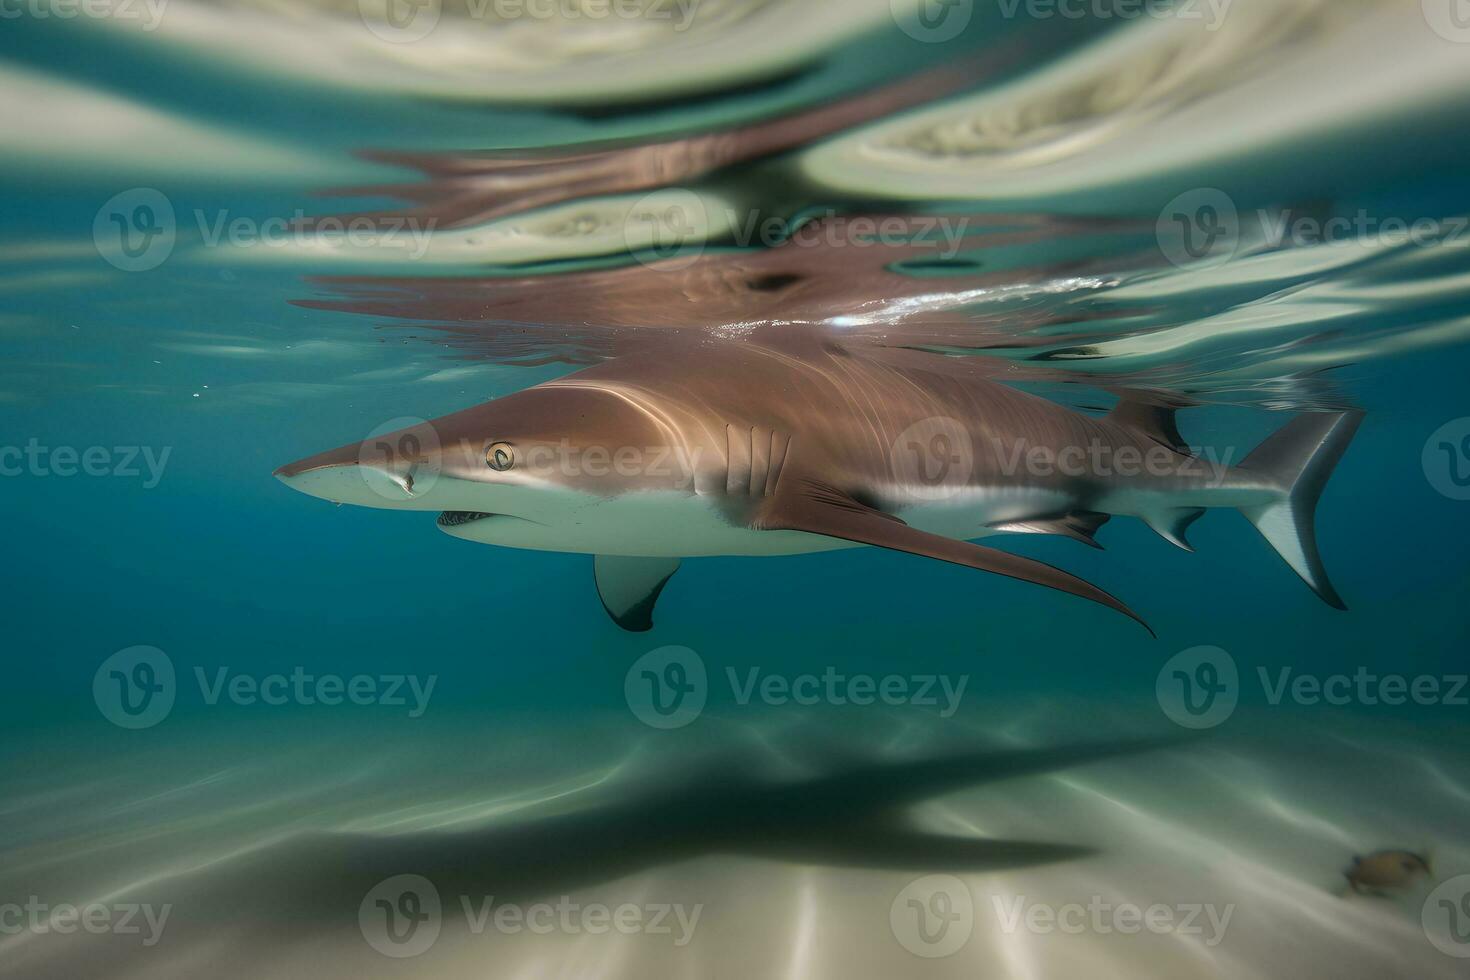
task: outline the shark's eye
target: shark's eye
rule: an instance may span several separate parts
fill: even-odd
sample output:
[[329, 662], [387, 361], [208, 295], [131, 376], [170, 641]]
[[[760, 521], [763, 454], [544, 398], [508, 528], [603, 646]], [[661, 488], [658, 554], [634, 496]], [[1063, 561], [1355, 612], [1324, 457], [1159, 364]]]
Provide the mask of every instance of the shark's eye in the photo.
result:
[[494, 470], [502, 472], [509, 470], [513, 467], [515, 459], [513, 447], [509, 444], [504, 442], [497, 442], [488, 447], [486, 453], [486, 461], [488, 466]]

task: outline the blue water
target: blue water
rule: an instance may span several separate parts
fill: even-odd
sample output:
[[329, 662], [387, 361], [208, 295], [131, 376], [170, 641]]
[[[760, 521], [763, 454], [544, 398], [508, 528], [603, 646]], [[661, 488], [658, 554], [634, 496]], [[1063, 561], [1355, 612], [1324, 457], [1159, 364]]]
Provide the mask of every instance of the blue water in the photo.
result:
[[[1450, 976], [1456, 965], [1419, 930], [1422, 896], [1469, 869], [1464, 704], [1272, 703], [1257, 673], [1463, 675], [1470, 504], [1442, 491], [1470, 458], [1425, 449], [1435, 431], [1464, 416], [1470, 242], [1382, 249], [1368, 242], [1354, 261], [1292, 265], [1313, 246], [1249, 243], [1205, 282], [1159, 256], [1154, 223], [1166, 201], [1196, 187], [1222, 188], [1248, 219], [1259, 208], [1451, 222], [1467, 212], [1465, 101], [1412, 76], [1355, 71], [1356, 37], [1327, 32], [1187, 91], [1144, 125], [1144, 133], [1253, 81], [1277, 85], [1278, 105], [1255, 103], [1237, 150], [1198, 160], [1137, 155], [1129, 179], [1050, 182], [1047, 163], [955, 156], [948, 167], [976, 166], [973, 199], [910, 178], [881, 193], [804, 163], [805, 145], [685, 182], [747, 202], [760, 213], [1011, 215], [1091, 222], [1023, 243], [980, 243], [963, 253], [995, 286], [1083, 276], [1096, 286], [957, 307], [943, 353], [1006, 361], [1016, 385], [1076, 406], [1106, 405], [1120, 383], [1193, 397], [1180, 422], [1189, 443], [1247, 451], [1298, 411], [1363, 408], [1366, 422], [1328, 486], [1316, 519], [1322, 551], [1348, 612], [1321, 604], [1238, 514], [1210, 513], [1193, 528], [1189, 555], [1124, 517], [1102, 530], [1103, 551], [1031, 535], [1002, 546], [1057, 564], [1126, 599], [1158, 632], [1055, 592], [879, 549], [688, 560], [663, 594], [651, 634], [620, 632], [599, 607], [588, 556], [479, 547], [438, 532], [432, 515], [333, 505], [297, 494], [270, 476], [279, 465], [365, 436], [390, 417], [434, 418], [578, 369], [566, 360], [484, 356], [473, 331], [501, 321], [490, 303], [466, 336], [441, 308], [321, 310], [351, 291], [321, 276], [531, 278], [522, 288], [553, 296], [578, 268], [639, 268], [627, 253], [573, 254], [520, 266], [476, 259], [440, 267], [244, 257], [198, 243], [193, 213], [252, 220], [400, 208], [394, 196], [341, 188], [423, 182], [418, 172], [363, 163], [365, 149], [433, 153], [649, 140], [767, 118], [970, 57], [996, 66], [945, 105], [1025, 81], [1136, 24], [984, 19], [945, 45], [917, 44], [890, 19], [799, 59], [800, 73], [710, 85], [703, 99], [646, 101], [599, 114], [505, 103], [479, 92], [456, 100], [295, 77], [256, 49], [234, 64], [167, 32], [153, 35], [28, 16], [0, 33], [0, 65], [77, 86], [67, 120], [39, 113], [26, 140], [0, 138], [5, 209], [0, 235], [0, 446], [104, 447], [115, 464], [139, 447], [137, 475], [63, 475], [30, 467], [3, 478], [8, 669], [0, 693], [0, 825], [15, 850], [0, 865], [0, 902], [40, 893], [77, 904], [193, 873], [177, 890], [178, 936], [107, 971], [106, 954], [55, 935], [0, 935], [0, 973], [17, 976], [332, 975], [852, 975], [853, 971], [1002, 976], [1067, 976], [1074, 951], [1136, 976]], [[1240, 670], [1239, 709], [1198, 753], [1117, 770], [1085, 794], [1067, 781], [949, 803], [947, 831], [1084, 841], [1118, 863], [969, 876], [984, 914], [965, 952], [942, 960], [908, 955], [886, 925], [890, 898], [925, 867], [827, 873], [813, 854], [746, 866], [670, 864], [671, 889], [724, 909], [685, 955], [522, 936], [508, 952], [476, 945], [399, 962], [366, 950], [354, 929], [253, 932], [248, 901], [212, 941], [186, 918], [204, 865], [311, 830], [383, 829], [399, 814], [426, 821], [503, 801], [609, 788], [637, 800], [639, 780], [692, 769], [757, 781], [819, 771], [834, 758], [921, 758], [924, 750], [1182, 734], [1155, 698], [1161, 668], [1175, 653], [1204, 644], [1226, 650]], [[1247, 910], [1228, 941], [1194, 956], [1092, 935], [1064, 949], [1039, 936], [1017, 946], [994, 930], [987, 894], [1002, 886], [1031, 894], [1085, 897], [1114, 886], [1138, 900], [1209, 901], [1221, 887]], [[79, 143], [56, 135], [110, 96], [305, 153], [339, 172], [299, 179], [212, 166], [186, 138], [124, 158], [101, 110]], [[726, 673], [820, 674], [831, 667], [847, 675], [967, 677], [963, 711], [948, 719], [923, 706], [742, 704]], [[434, 676], [436, 684], [420, 718], [401, 705], [211, 703], [196, 678], [238, 675]], [[121, 272], [94, 246], [93, 221], [114, 195], [141, 186], [162, 191], [178, 216], [179, 245], [156, 269]], [[630, 708], [624, 683], [639, 657], [670, 644], [694, 651], [711, 676], [704, 716], [675, 732], [646, 727]], [[92, 684], [107, 657], [140, 644], [162, 650], [177, 673], [174, 707], [159, 724], [133, 731], [114, 723]], [[1381, 848], [1433, 849], [1434, 875], [1373, 904], [1335, 894], [1345, 860]], [[1322, 119], [1322, 131], [1291, 130], [1289, 108], [1353, 84], [1396, 94], [1397, 109]], [[1057, 154], [1084, 175], [1102, 172], [1138, 131], [1096, 134], [1060, 110]], [[1383, 4], [1406, 30], [1386, 47], [1442, 55], [1415, 8]], [[1212, 317], [1284, 309], [1286, 317], [1254, 331], [1211, 330]], [[524, 347], [564, 353], [565, 324], [529, 325]], [[649, 879], [613, 877], [601, 895], [642, 900]], [[1309, 56], [1341, 74], [1270, 76]], [[685, 308], [692, 330], [722, 327], [694, 295]], [[954, 269], [933, 274], [937, 291], [969, 288]], [[1132, 838], [1108, 828], [1109, 813], [1133, 813]], [[1176, 275], [1180, 288], [1109, 295]], [[1295, 969], [1277, 934], [1293, 937], [1307, 967]], [[1033, 190], [998, 190], [1035, 167]], [[824, 315], [854, 314], [836, 289]], [[1092, 111], [1125, 117], [1127, 98]], [[716, 239], [714, 254], [754, 250]], [[1287, 133], [1257, 145], [1274, 119]]]

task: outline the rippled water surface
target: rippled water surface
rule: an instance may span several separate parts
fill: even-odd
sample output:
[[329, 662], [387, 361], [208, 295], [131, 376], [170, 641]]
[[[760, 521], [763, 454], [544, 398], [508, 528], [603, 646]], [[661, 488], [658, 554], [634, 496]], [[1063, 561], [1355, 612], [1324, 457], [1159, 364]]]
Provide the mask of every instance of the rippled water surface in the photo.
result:
[[[82, 6], [35, 0], [1, 24], [0, 489], [7, 504], [7, 671], [0, 689], [0, 975], [20, 977], [576, 976], [1457, 977], [1470, 953], [1465, 587], [1470, 516], [1470, 184], [1470, 22], [1457, 0], [1222, 0], [1185, 4], [754, 0], [548, 4], [155, 0]], [[1098, 418], [1120, 400], [1175, 410], [1186, 445], [1232, 466], [1291, 418], [1363, 418], [1316, 511], [1317, 540], [1346, 612], [1319, 602], [1238, 513], [1212, 513], [1189, 528], [1189, 552], [1127, 515], [1097, 531], [1098, 551], [1054, 533], [1000, 537], [998, 547], [1057, 565], [1125, 600], [1154, 631], [1062, 593], [883, 548], [740, 556], [697, 548], [662, 593], [651, 632], [620, 631], [601, 608], [587, 554], [476, 545], [435, 529], [435, 515], [313, 501], [271, 477], [278, 467], [587, 370], [640, 370], [636, 404], [719, 381], [753, 418], [791, 397], [815, 441], [899, 396], [852, 373], [829, 399], [750, 374], [759, 358], [814, 364], [812, 351], [958, 384], [1000, 384]], [[1422, 862], [1382, 886], [1348, 887], [1351, 861], [1390, 850]], [[680, 534], [671, 512], [619, 517], [622, 539]], [[698, 694], [689, 710], [644, 694], [648, 681]], [[990, 434], [1013, 418], [1000, 410], [962, 423]], [[768, 465], [752, 425], [745, 472]]]

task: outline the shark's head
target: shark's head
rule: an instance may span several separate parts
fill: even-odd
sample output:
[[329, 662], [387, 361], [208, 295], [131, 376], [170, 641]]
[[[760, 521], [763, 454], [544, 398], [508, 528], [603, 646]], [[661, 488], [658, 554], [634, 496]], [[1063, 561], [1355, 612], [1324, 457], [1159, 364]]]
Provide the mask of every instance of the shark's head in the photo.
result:
[[[428, 422], [395, 429], [281, 467], [274, 474], [293, 489], [334, 502], [389, 509], [442, 511], [438, 526], [452, 535], [488, 543], [564, 548], [568, 529], [589, 506], [638, 491], [686, 489], [693, 484], [689, 468], [678, 464], [681, 453], [670, 449], [670, 431], [634, 399], [602, 386], [554, 383], [539, 386]], [[663, 467], [649, 465], [660, 456]]]

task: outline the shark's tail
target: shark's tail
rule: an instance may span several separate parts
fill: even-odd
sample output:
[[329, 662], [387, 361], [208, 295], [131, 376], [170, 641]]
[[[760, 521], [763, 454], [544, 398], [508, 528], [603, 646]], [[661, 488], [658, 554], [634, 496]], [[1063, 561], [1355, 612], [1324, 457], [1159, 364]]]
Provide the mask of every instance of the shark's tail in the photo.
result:
[[1341, 610], [1347, 607], [1329, 580], [1317, 547], [1314, 520], [1317, 503], [1330, 476], [1360, 425], [1363, 413], [1354, 411], [1336, 414], [1311, 413], [1298, 416], [1265, 441], [1241, 463], [1241, 467], [1278, 485], [1283, 497], [1266, 504], [1242, 508], [1242, 512], [1297, 574], [1328, 604]]

